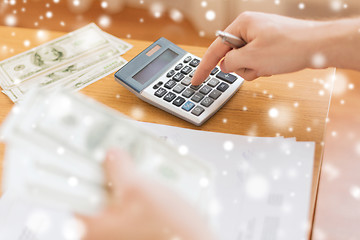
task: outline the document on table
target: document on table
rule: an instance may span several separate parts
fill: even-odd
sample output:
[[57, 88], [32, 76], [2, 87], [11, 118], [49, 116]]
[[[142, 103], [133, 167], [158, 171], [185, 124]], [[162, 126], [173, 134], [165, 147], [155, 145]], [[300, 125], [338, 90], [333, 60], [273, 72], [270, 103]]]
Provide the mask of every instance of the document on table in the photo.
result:
[[300, 240], [307, 239], [311, 188], [315, 142], [298, 142], [294, 139], [253, 137], [192, 130], [155, 124], [138, 122], [140, 126], [147, 128], [160, 137], [177, 144], [180, 151], [187, 151], [207, 161], [218, 171], [215, 180], [215, 196], [217, 196], [217, 203], [213, 207], [216, 231], [220, 239], [227, 240]]

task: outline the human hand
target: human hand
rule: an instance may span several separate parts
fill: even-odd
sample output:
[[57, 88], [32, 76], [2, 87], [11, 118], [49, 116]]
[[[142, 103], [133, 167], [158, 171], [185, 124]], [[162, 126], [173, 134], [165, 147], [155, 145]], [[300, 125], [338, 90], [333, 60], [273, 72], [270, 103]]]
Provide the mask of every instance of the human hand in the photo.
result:
[[246, 41], [247, 45], [238, 49], [232, 49], [223, 43], [221, 39], [217, 38], [211, 45], [206, 52], [192, 80], [192, 85], [200, 85], [222, 58], [220, 65], [223, 72], [234, 72], [241, 76], [246, 80], [252, 80], [262, 76], [269, 76], [275, 74], [286, 73], [300, 70], [307, 67], [311, 67], [311, 61], [313, 56], [319, 48], [320, 39], [324, 37], [318, 30], [325, 22], [307, 21], [270, 14], [251, 12], [244, 12], [237, 17], [224, 31], [240, 37]]
[[78, 216], [86, 226], [86, 233], [85, 240], [102, 239], [111, 240], [120, 239], [143, 240], [152, 240], [187, 239], [192, 240], [205, 239], [209, 240], [213, 239], [206, 225], [194, 209], [172, 192], [159, 184], [154, 183], [137, 174], [132, 163], [130, 158], [126, 153], [115, 150], [110, 150], [104, 164], [104, 168], [110, 188], [109, 195], [109, 203], [107, 207], [103, 212], [96, 216]]

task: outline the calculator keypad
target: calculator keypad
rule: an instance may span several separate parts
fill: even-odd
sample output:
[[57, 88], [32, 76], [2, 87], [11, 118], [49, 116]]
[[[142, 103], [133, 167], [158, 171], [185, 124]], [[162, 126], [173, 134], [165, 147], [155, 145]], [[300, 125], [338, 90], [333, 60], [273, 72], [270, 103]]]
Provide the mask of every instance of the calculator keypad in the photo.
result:
[[180, 62], [173, 67], [166, 75], [170, 79], [162, 86], [158, 84], [154, 95], [175, 106], [181, 108], [184, 112], [188, 112], [195, 116], [199, 116], [205, 112], [211, 110], [207, 110], [215, 101], [219, 101], [220, 96], [229, 88], [231, 84], [237, 80], [237, 76], [227, 73], [222, 72], [218, 67], [214, 68], [208, 78], [201, 85], [197, 86], [191, 85], [191, 79], [195, 72], [197, 67], [200, 63], [200, 59], [194, 58], [190, 56], [187, 56]]

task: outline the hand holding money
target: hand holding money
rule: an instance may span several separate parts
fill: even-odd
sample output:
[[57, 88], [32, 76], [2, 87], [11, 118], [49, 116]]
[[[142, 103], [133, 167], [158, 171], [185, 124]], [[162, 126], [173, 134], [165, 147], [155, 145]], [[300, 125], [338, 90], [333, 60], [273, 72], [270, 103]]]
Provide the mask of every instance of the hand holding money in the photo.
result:
[[101, 165], [105, 157], [107, 150], [112, 148], [123, 149], [129, 153], [139, 173], [169, 187], [168, 188], [206, 215], [213, 193], [212, 185], [213, 177], [212, 167], [189, 154], [183, 155], [172, 145], [133, 124], [131, 120], [83, 95], [62, 91], [56, 93], [41, 90], [30, 92], [22, 102], [14, 107], [1, 129], [2, 138], [6, 143], [6, 152], [4, 166], [4, 190], [33, 201], [52, 207], [89, 215], [95, 214], [103, 209], [107, 204], [107, 185]]
[[204, 221], [194, 209], [187, 203], [164, 187], [138, 175], [129, 155], [127, 153], [112, 149], [107, 155], [104, 167], [109, 188], [109, 203], [103, 212], [95, 216], [78, 216], [85, 225], [86, 229], [85, 240], [106, 239], [130, 239], [147, 240], [152, 239], [156, 240], [183, 239], [205, 239], [209, 240], [213, 239]]

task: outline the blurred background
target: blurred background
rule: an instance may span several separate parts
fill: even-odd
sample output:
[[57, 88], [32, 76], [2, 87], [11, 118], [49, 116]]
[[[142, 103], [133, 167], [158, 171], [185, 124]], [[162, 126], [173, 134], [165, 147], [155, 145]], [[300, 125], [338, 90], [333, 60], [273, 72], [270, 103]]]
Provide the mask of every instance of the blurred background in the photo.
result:
[[[38, 37], [42, 38], [46, 37], [43, 30], [70, 32], [93, 21], [104, 30], [120, 38], [153, 41], [160, 37], [165, 37], [177, 44], [182, 44], [206, 47], [214, 40], [214, 31], [224, 28], [242, 11], [258, 11], [279, 14], [299, 18], [325, 20], [347, 17], [360, 16], [360, 0], [203, 0], [102, 0], [0, 0], [0, 25], [7, 26], [39, 29]], [[360, 142], [360, 72], [338, 69], [336, 76], [335, 86], [331, 101], [324, 145], [325, 146], [319, 192], [312, 239], [321, 240], [352, 240], [359, 239], [360, 233], [358, 226], [360, 219]], [[1, 54], [12, 52], [0, 44]]]

